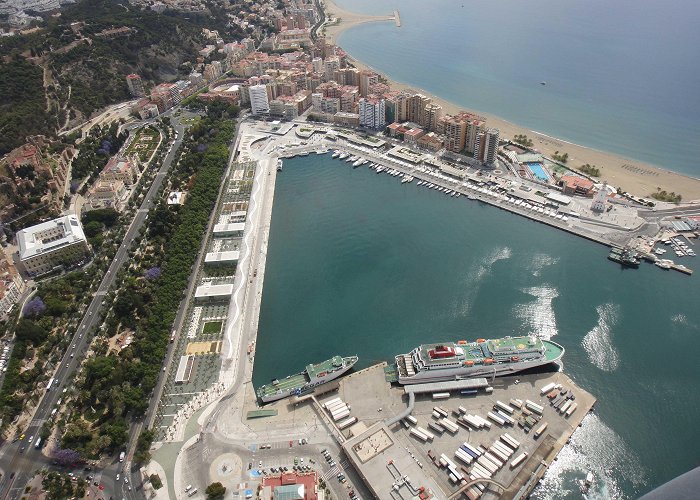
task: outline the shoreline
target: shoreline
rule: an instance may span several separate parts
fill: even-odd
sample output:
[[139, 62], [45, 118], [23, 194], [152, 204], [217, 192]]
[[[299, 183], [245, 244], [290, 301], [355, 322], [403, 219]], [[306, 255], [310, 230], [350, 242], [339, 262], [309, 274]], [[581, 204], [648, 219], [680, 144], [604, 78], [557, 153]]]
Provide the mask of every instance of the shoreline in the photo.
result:
[[[518, 134], [524, 134], [534, 141], [533, 148], [550, 158], [555, 151], [569, 154], [568, 168], [574, 169], [584, 164], [596, 165], [601, 171], [601, 175], [595, 182], [606, 182], [639, 197], [651, 198], [651, 194], [660, 190], [682, 194], [682, 204], [700, 200], [700, 179], [641, 161], [626, 158], [618, 154], [580, 145], [512, 122], [492, 114], [474, 110], [461, 106], [415, 86], [394, 80], [384, 73], [357, 59], [348, 53], [348, 59], [356, 68], [372, 70], [383, 76], [392, 90], [412, 90], [426, 95], [442, 107], [445, 114], [452, 114], [464, 110], [485, 117], [488, 126], [498, 128], [501, 134], [501, 139], [511, 139]], [[366, 15], [349, 12], [339, 7], [331, 0], [324, 0], [325, 11], [341, 19], [339, 23], [326, 27], [326, 37], [330, 42], [338, 45], [337, 40], [342, 33], [355, 26], [369, 22], [388, 21], [387, 17]], [[657, 206], [676, 205], [657, 201]]]

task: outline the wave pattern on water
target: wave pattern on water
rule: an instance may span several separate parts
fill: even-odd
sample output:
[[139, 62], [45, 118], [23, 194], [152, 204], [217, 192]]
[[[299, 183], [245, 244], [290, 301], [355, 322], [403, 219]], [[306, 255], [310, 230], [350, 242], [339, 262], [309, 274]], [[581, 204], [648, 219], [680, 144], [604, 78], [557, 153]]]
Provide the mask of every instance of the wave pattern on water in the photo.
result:
[[531, 271], [533, 276], [540, 276], [542, 270], [546, 267], [557, 264], [559, 261], [559, 257], [553, 257], [549, 255], [540, 253], [534, 255], [532, 260], [528, 267], [529, 270]]
[[543, 339], [548, 340], [555, 336], [558, 332], [554, 310], [552, 304], [553, 300], [559, 296], [557, 289], [546, 284], [545, 286], [534, 287], [522, 289], [522, 292], [534, 297], [535, 301], [525, 304], [517, 305], [515, 311], [516, 316], [521, 318], [525, 324], [526, 334], [534, 334]]
[[583, 419], [582, 426], [575, 431], [569, 444], [565, 446], [559, 454], [557, 460], [552, 463], [545, 474], [540, 485], [533, 493], [532, 498], [543, 500], [569, 498], [581, 498], [578, 481], [584, 479], [588, 471], [593, 472], [595, 480], [592, 487], [584, 498], [595, 499], [623, 499], [632, 497], [624, 494], [620, 478], [631, 482], [636, 491], [646, 484], [647, 471], [643, 468], [638, 458], [630, 449], [620, 436], [602, 422], [596, 414], [590, 414]]
[[479, 289], [479, 285], [483, 280], [491, 271], [494, 264], [499, 261], [511, 258], [512, 252], [509, 247], [501, 247], [495, 249], [482, 260], [475, 263], [466, 275], [464, 280], [465, 286], [465, 292], [459, 304], [456, 305], [457, 315], [464, 316], [468, 314]]
[[619, 365], [619, 355], [612, 342], [611, 335], [611, 330], [617, 323], [619, 316], [619, 306], [610, 303], [601, 305], [596, 308], [598, 315], [598, 324], [586, 334], [582, 341], [582, 345], [587, 353], [591, 363], [602, 371], [611, 372], [617, 369]]

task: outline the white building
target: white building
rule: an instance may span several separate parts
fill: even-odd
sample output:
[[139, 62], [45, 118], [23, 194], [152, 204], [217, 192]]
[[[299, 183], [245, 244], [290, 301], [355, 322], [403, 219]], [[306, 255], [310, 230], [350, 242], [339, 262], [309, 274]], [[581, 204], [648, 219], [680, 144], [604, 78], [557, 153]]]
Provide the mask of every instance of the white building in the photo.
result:
[[385, 110], [385, 99], [362, 98], [359, 101], [359, 108], [360, 126], [376, 129], [381, 129], [386, 125]]
[[19, 261], [29, 275], [34, 276], [44, 274], [61, 265], [72, 265], [77, 264], [84, 260], [90, 250], [80, 222], [75, 215], [68, 215], [21, 230], [16, 235], [18, 246]]
[[249, 94], [252, 112], [253, 115], [267, 114], [270, 110], [266, 85], [260, 84], [258, 85], [253, 85], [249, 87]]
[[594, 197], [591, 206], [591, 211], [600, 213], [605, 212], [607, 207], [606, 205], [608, 193], [607, 183], [604, 183], [598, 191]]

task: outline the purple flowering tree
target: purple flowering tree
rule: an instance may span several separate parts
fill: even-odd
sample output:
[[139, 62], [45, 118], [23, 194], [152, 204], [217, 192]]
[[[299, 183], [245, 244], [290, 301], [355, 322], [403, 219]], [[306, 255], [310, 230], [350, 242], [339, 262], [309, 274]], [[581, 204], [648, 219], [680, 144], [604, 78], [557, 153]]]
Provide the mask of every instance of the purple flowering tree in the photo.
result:
[[36, 317], [41, 315], [46, 311], [47, 307], [43, 301], [40, 297], [36, 297], [31, 300], [27, 302], [23, 310], [23, 314], [25, 317], [29, 317], [33, 316]]
[[147, 280], [154, 280], [160, 277], [161, 275], [161, 269], [158, 267], [152, 267], [146, 271], [144, 275]]

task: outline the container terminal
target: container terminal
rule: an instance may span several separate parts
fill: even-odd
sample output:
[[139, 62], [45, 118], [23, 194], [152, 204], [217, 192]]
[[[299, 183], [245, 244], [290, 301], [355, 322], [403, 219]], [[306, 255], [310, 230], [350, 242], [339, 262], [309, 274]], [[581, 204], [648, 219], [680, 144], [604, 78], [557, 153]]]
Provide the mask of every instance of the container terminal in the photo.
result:
[[[399, 386], [389, 381], [395, 376], [387, 363], [380, 363], [319, 387], [312, 393], [266, 405], [267, 410], [279, 408], [282, 413], [299, 412], [305, 406], [314, 412], [343, 451], [347, 459], [374, 497], [379, 499], [424, 498], [527, 498], [547, 469], [596, 402], [593, 396], [579, 387], [563, 372], [550, 372], [499, 377], [475, 378]], [[249, 409], [255, 406], [251, 390], [245, 403]], [[275, 416], [265, 420], [265, 425], [274, 425]]]

